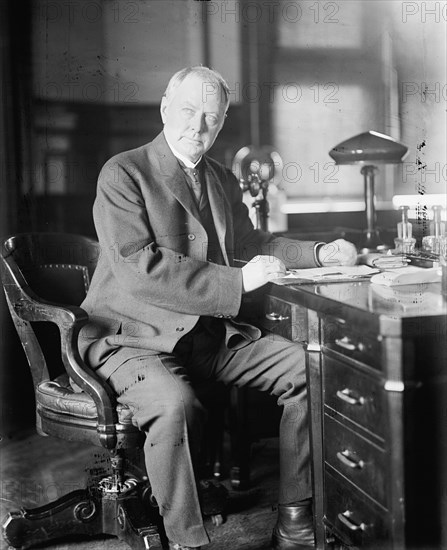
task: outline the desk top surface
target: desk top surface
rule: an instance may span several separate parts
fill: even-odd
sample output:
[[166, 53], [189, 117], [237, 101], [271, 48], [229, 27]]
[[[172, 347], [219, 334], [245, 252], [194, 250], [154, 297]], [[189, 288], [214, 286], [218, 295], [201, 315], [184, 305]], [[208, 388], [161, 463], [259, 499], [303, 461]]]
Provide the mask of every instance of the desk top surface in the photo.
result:
[[285, 285], [271, 284], [269, 293], [287, 301], [303, 305], [308, 308], [318, 312], [345, 318], [360, 322], [364, 320], [381, 324], [382, 328], [405, 324], [412, 324], [416, 319], [420, 323], [447, 323], [447, 297], [443, 297], [441, 293], [441, 285], [437, 283], [389, 287], [373, 284], [368, 281], [356, 282], [295, 285]]

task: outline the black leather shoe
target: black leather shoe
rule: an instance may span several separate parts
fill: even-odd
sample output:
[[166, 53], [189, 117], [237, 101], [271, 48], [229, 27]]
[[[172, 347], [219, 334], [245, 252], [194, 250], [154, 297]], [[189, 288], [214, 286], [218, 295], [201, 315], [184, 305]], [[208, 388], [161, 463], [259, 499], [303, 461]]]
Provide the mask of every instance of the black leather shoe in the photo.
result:
[[307, 550], [315, 548], [315, 540], [312, 509], [312, 503], [300, 506], [292, 505], [279, 505], [277, 522], [273, 530], [272, 541], [272, 550]]

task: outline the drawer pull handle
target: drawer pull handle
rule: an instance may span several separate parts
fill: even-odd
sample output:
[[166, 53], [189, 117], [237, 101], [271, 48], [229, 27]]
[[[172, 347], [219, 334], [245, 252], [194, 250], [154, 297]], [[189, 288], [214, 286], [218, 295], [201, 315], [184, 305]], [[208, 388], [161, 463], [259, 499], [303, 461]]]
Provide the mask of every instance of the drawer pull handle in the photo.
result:
[[362, 460], [357, 460], [351, 457], [350, 454], [351, 454], [348, 450], [344, 450], [344, 451], [339, 452], [338, 451], [336, 455], [338, 460], [348, 467], [352, 469], [361, 469], [365, 466], [365, 462]]
[[352, 391], [348, 388], [341, 390], [336, 391], [336, 396], [343, 401], [351, 405], [362, 405], [366, 402], [364, 397], [355, 397], [352, 395]]
[[365, 531], [367, 527], [368, 526], [364, 523], [363, 523], [358, 524], [353, 522], [349, 519], [352, 514], [353, 513], [348, 510], [344, 511], [346, 512], [340, 513], [338, 514], [338, 518], [349, 530], [354, 531], [360, 531], [358, 530]]
[[335, 344], [340, 347], [349, 351], [355, 351], [357, 348], [357, 346], [351, 342], [349, 338], [345, 336], [346, 337], [340, 338], [336, 338], [335, 340]]
[[272, 312], [270, 313], [266, 313], [265, 316], [268, 320], [273, 321], [279, 322], [281, 321], [288, 320], [289, 318], [289, 316], [284, 316], [278, 313]]

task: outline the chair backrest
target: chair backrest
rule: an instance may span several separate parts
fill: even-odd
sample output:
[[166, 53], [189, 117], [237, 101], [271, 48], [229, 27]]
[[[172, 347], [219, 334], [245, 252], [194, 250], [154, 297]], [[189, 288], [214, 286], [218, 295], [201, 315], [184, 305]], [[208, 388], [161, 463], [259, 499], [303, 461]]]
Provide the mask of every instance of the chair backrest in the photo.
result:
[[9, 237], [3, 241], [0, 260], [2, 280], [10, 312], [30, 366], [35, 386], [44, 379], [53, 379], [64, 371], [61, 355], [59, 330], [53, 323], [31, 322], [24, 321], [15, 314], [15, 304], [24, 293], [34, 295], [37, 299], [56, 304], [79, 306], [86, 295], [100, 252], [98, 241], [79, 235], [55, 233], [24, 233]]
[[2, 255], [6, 258], [11, 258], [24, 276], [31, 289], [39, 296], [49, 301], [74, 305], [80, 305], [85, 296], [88, 289], [90, 280], [96, 267], [100, 251], [98, 241], [80, 235], [57, 233], [24, 233], [7, 238], [4, 243]]

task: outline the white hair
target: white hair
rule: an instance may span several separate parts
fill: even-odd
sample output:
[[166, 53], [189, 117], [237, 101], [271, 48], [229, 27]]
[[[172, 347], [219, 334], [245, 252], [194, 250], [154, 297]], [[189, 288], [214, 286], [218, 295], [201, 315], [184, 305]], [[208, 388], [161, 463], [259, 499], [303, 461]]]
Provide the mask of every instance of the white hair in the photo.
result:
[[213, 86], [217, 87], [221, 90], [222, 98], [225, 103], [225, 111], [227, 110], [230, 102], [230, 92], [229, 87], [222, 75], [213, 69], [203, 66], [194, 66], [182, 69], [174, 74], [169, 81], [163, 96], [164, 95], [169, 102], [175, 91], [188, 75], [192, 74], [202, 79], [204, 83], [209, 83]]

